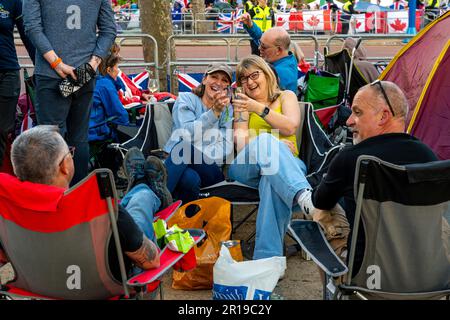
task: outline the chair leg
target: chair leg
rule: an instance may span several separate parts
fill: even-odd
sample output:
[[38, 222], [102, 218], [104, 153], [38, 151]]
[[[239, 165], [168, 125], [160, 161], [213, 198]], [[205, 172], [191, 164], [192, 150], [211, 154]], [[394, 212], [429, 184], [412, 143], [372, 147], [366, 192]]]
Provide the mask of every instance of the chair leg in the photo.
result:
[[234, 239], [233, 238], [234, 233], [236, 232], [236, 228], [234, 226], [234, 206], [235, 205], [231, 204], [230, 212], [231, 228], [230, 240]]
[[[237, 229], [251, 217], [249, 216], [252, 216], [258, 208], [258, 206], [257, 206], [245, 216], [234, 228], [233, 226], [233, 233], [236, 232]], [[231, 207], [233, 208], [233, 206]], [[232, 210], [233, 213], [233, 209]]]
[[253, 231], [244, 241], [248, 242], [253, 238], [255, 237], [256, 233], [256, 231]]
[[328, 297], [328, 291], [327, 286], [329, 279], [329, 277], [326, 273], [325, 276], [323, 284], [323, 300], [329, 300]]
[[160, 296], [160, 300], [164, 300], [163, 286], [162, 285], [163, 282], [161, 281], [159, 285]]

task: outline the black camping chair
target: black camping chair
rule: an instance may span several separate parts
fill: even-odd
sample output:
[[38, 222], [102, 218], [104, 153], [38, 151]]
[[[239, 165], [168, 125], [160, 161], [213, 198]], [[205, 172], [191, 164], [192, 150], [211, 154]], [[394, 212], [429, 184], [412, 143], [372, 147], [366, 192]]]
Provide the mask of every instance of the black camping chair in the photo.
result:
[[[314, 114], [314, 108], [312, 104], [307, 102], [299, 102], [300, 106], [302, 122], [300, 127], [301, 129], [297, 131], [297, 139], [300, 143], [299, 147], [299, 158], [305, 163], [307, 170], [307, 180], [313, 188], [319, 184], [327, 170], [332, 160], [345, 145], [342, 143], [334, 143], [329, 139], [327, 134], [324, 130]], [[286, 248], [287, 252], [293, 253], [301, 250], [300, 245], [296, 244]], [[296, 240], [293, 231], [289, 229], [287, 235]]]
[[359, 42], [351, 54], [347, 49], [344, 49], [335, 53], [332, 53], [325, 55], [325, 70], [332, 73], [336, 74], [340, 74], [343, 78], [344, 82], [344, 87], [340, 89], [344, 92], [344, 101], [346, 105], [350, 106], [357, 91], [363, 86], [369, 83], [364, 77], [360, 71], [355, 65], [353, 59], [353, 55], [355, 50], [359, 46], [360, 40], [359, 38]]
[[[317, 223], [312, 221], [294, 220], [288, 228], [296, 240], [327, 276], [324, 285], [324, 298], [341, 299], [351, 297], [363, 299], [433, 299], [445, 297], [450, 298], [450, 255], [448, 251], [449, 237], [444, 231], [449, 216], [450, 196], [450, 160], [400, 166], [392, 164], [371, 156], [359, 156], [357, 163], [357, 169], [355, 177], [355, 188], [356, 208], [351, 243], [349, 250], [348, 267], [337, 257], [329, 245]], [[355, 265], [355, 257], [358, 235], [362, 225], [364, 229], [366, 242], [363, 259], [360, 266]], [[339, 284], [341, 275], [346, 275], [343, 283]]]

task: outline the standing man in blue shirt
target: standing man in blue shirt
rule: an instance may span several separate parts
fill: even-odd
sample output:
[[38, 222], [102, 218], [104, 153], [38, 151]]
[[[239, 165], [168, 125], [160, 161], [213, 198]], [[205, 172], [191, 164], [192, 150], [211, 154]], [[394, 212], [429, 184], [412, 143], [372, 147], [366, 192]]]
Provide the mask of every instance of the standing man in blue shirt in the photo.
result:
[[79, 0], [75, 2], [68, 0], [49, 1], [39, 0], [24, 0], [24, 18], [25, 32], [37, 49], [35, 74], [36, 80], [36, 112], [38, 124], [58, 125], [62, 134], [70, 146], [74, 146], [76, 150], [74, 158], [75, 168], [75, 174], [72, 184], [76, 183], [85, 177], [88, 172], [89, 150], [88, 140], [89, 110], [95, 85], [95, 80], [83, 81], [79, 79], [83, 85], [79, 90], [66, 97], [61, 94], [59, 87], [62, 80], [68, 77], [77, 80], [74, 70], [79, 67], [82, 73], [92, 75], [108, 52], [116, 36], [116, 29], [113, 12], [109, 0]]
[[253, 22], [249, 14], [245, 13], [241, 17], [244, 27], [257, 45], [259, 49], [261, 57], [267, 62], [273, 66], [279, 79], [280, 88], [283, 90], [290, 90], [298, 95], [297, 82], [298, 77], [297, 60], [294, 55], [290, 50], [291, 42], [290, 37], [286, 30], [281, 27], [273, 27], [264, 32]]
[[14, 27], [16, 26], [22, 40], [34, 64], [34, 56], [35, 50], [29, 39], [25, 36], [22, 15], [22, 0], [0, 0], [0, 94], [0, 167], [2, 166], [8, 142], [8, 135], [14, 130], [16, 108], [20, 92], [20, 67], [18, 61], [14, 40]]

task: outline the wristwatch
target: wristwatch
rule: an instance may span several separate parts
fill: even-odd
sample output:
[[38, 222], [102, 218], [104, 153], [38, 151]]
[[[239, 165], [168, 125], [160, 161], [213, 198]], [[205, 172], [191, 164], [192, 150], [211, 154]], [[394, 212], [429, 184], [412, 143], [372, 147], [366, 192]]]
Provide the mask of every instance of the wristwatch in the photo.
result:
[[260, 117], [264, 119], [269, 113], [270, 112], [270, 108], [267, 106], [266, 105], [263, 111], [260, 115]]

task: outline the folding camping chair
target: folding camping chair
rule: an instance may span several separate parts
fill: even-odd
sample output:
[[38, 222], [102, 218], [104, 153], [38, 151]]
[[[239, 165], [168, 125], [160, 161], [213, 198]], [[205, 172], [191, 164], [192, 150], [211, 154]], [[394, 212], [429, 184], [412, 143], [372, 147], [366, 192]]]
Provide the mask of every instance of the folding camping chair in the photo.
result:
[[319, 70], [310, 70], [305, 77], [305, 81], [306, 85], [302, 88], [302, 93], [301, 100], [312, 103], [314, 107], [315, 116], [320, 122], [321, 127], [325, 129], [328, 136], [333, 140], [334, 144], [348, 141], [348, 136], [345, 123], [351, 113], [346, 100], [345, 87], [344, 79], [340, 73], [335, 74], [327, 71]]
[[325, 70], [334, 74], [340, 74], [343, 79], [343, 85], [340, 90], [343, 94], [344, 104], [350, 106], [357, 91], [363, 86], [369, 83], [369, 82], [355, 65], [354, 58], [353, 60], [354, 54], [360, 43], [361, 39], [360, 38], [355, 48], [350, 53], [348, 49], [343, 49], [337, 52], [328, 54], [325, 55]]
[[[371, 156], [359, 156], [357, 163], [357, 169], [355, 177], [355, 188], [356, 208], [352, 238], [349, 250], [348, 268], [334, 253], [316, 222], [301, 220], [294, 220], [289, 227], [298, 243], [308, 252], [314, 261], [328, 275], [324, 285], [324, 298], [339, 299], [352, 296], [361, 299], [430, 299], [450, 297], [450, 256], [448, 235], [441, 234], [445, 216], [450, 212], [450, 160], [400, 166], [392, 164]], [[356, 241], [359, 232], [364, 232], [366, 244], [362, 263], [358, 271], [355, 263]], [[344, 284], [338, 284], [338, 280], [341, 275], [347, 275]]]
[[[43, 191], [29, 182], [20, 182], [17, 178], [4, 174], [0, 174], [0, 243], [13, 267], [16, 275], [13, 283], [0, 287], [0, 296], [9, 298], [64, 299], [83, 299], [142, 298], [145, 292], [151, 292], [159, 286], [161, 290], [160, 276], [185, 255], [164, 248], [160, 254], [161, 264], [159, 268], [147, 270], [127, 280], [126, 271], [116, 222], [118, 215], [117, 195], [111, 170], [100, 169], [93, 172], [77, 185], [60, 195], [59, 200], [42, 204], [30, 190]], [[113, 277], [109, 263], [114, 257], [109, 257], [110, 240], [115, 246], [121, 279], [117, 280]], [[167, 219], [178, 208], [180, 202], [161, 212], [161, 216]], [[189, 230], [196, 243], [204, 237], [204, 231], [197, 229]], [[9, 190], [11, 186], [15, 186], [14, 190], [25, 188], [28, 192], [18, 195]]]
[[172, 123], [171, 108], [173, 107], [173, 103], [156, 103], [152, 104], [147, 104], [143, 120], [139, 127], [133, 128], [122, 126], [118, 126], [118, 131], [125, 135], [129, 136], [130, 138], [121, 143], [112, 144], [111, 147], [120, 151], [124, 155], [130, 148], [135, 147], [139, 148], [143, 152], [145, 157], [149, 156], [154, 151], [162, 149], [170, 136], [172, 127]]
[[[329, 165], [334, 157], [345, 145], [344, 143], [335, 144], [330, 140], [316, 116], [317, 112], [311, 102], [299, 102], [299, 105], [301, 113], [301, 123], [299, 129], [296, 133], [299, 153], [299, 157], [305, 164], [307, 169], [307, 173], [306, 177], [311, 186], [314, 187], [318, 185], [322, 179], [323, 175], [327, 172]], [[287, 254], [298, 251], [301, 249], [299, 245], [292, 245], [286, 248]], [[287, 235], [295, 240], [293, 233], [288, 229]]]
[[[356, 65], [354, 59], [355, 53], [362, 39], [359, 39], [355, 47], [350, 53], [348, 49], [344, 49], [335, 53], [325, 54], [325, 61], [324, 70], [320, 71], [315, 74], [310, 71], [307, 76], [307, 84], [305, 92], [304, 101], [313, 102], [316, 114], [331, 140], [334, 144], [351, 142], [352, 139], [350, 130], [346, 127], [346, 122], [351, 113], [350, 107], [357, 91], [363, 86], [369, 83], [361, 71]], [[366, 61], [359, 61], [359, 64], [370, 63]]]

